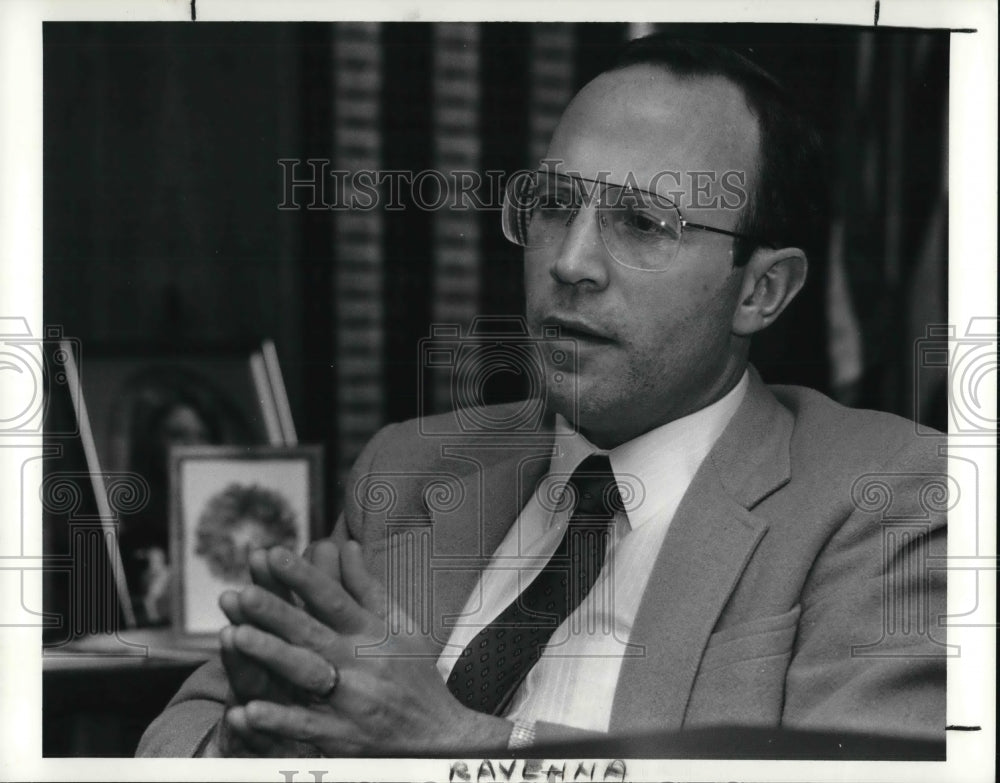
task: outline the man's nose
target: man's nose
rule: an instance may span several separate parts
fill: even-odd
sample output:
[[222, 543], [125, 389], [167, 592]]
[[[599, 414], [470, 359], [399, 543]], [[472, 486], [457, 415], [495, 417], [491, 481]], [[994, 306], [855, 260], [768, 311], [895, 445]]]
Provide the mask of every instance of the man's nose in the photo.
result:
[[612, 260], [608, 253], [600, 233], [599, 216], [597, 206], [581, 206], [567, 228], [565, 237], [552, 261], [550, 273], [557, 281], [572, 285], [588, 283], [597, 288], [603, 288], [608, 283], [608, 265]]

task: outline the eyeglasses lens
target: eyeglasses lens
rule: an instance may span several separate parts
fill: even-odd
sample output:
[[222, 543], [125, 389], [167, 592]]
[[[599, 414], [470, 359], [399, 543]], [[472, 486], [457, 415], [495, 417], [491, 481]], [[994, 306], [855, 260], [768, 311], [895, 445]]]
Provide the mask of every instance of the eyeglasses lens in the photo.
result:
[[679, 245], [681, 224], [679, 212], [669, 200], [640, 190], [545, 172], [524, 172], [508, 182], [503, 208], [503, 225], [505, 237], [522, 247], [533, 248], [562, 244], [579, 214], [595, 204], [602, 238], [609, 253], [620, 263], [627, 267], [646, 270], [663, 270], [673, 261]]

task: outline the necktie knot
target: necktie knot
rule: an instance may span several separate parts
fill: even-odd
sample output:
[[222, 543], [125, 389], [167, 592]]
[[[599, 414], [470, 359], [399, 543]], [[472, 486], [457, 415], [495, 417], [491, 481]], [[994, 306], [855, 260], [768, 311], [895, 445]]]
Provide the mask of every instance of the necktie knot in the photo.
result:
[[609, 520], [617, 512], [624, 509], [621, 497], [609, 459], [606, 455], [595, 454], [586, 458], [574, 472], [567, 485], [567, 490], [574, 494], [575, 503], [574, 518], [600, 518]]

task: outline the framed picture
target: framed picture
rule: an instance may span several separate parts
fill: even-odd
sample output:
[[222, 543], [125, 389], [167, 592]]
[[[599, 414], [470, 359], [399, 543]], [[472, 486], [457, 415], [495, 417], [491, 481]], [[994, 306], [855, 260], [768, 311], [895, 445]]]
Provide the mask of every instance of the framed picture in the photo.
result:
[[322, 446], [269, 447], [231, 447], [191, 446], [170, 449], [170, 487], [172, 574], [172, 614], [175, 633], [193, 635], [214, 634], [229, 622], [217, 604], [221, 592], [249, 583], [248, 556], [253, 549], [281, 545], [298, 552], [311, 540], [323, 534]]
[[80, 360], [80, 378], [102, 469], [112, 471], [131, 470], [142, 473], [155, 467], [157, 456], [147, 453], [159, 444], [247, 445], [268, 443], [267, 431], [252, 376], [251, 357], [255, 346], [248, 344], [197, 351], [141, 350], [112, 346], [87, 348]]
[[171, 618], [169, 576], [174, 559], [170, 545], [168, 456], [172, 447], [180, 445], [247, 446], [268, 444], [269, 439], [259, 394], [255, 390], [251, 359], [254, 347], [248, 340], [246, 344], [182, 351], [166, 348], [142, 350], [127, 346], [105, 345], [83, 351], [79, 365], [80, 386], [86, 405], [100, 472], [137, 474], [145, 484], [144, 501], [120, 516], [119, 541], [124, 576], [137, 625], [145, 627], [166, 626]]

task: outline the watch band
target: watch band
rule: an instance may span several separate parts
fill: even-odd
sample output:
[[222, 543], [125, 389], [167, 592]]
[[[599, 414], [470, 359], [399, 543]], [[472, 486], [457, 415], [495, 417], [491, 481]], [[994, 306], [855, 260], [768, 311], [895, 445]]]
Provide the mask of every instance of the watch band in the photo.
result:
[[532, 746], [535, 743], [536, 733], [535, 721], [519, 718], [514, 720], [514, 726], [508, 741], [508, 749], [518, 749]]

